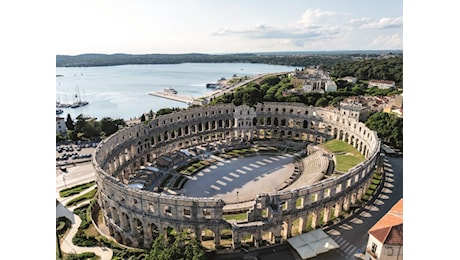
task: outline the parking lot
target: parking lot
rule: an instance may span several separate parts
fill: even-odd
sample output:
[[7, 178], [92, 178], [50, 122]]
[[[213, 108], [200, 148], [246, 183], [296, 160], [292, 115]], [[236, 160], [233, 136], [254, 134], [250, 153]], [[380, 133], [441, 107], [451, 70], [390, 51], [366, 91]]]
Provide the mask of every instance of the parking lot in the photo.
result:
[[95, 151], [95, 147], [99, 144], [96, 142], [89, 143], [72, 144], [60, 145], [56, 145], [56, 166], [65, 166], [65, 165], [78, 163], [90, 161]]

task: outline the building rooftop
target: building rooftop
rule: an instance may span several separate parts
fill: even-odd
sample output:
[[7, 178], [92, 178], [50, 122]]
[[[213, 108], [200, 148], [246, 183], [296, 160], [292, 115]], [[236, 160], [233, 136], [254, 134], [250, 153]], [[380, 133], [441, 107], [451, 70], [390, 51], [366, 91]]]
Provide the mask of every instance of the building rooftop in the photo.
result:
[[391, 208], [389, 212], [385, 215], [370, 229], [368, 233], [384, 244], [391, 244], [395, 245], [399, 244], [403, 244], [403, 199], [401, 199]]

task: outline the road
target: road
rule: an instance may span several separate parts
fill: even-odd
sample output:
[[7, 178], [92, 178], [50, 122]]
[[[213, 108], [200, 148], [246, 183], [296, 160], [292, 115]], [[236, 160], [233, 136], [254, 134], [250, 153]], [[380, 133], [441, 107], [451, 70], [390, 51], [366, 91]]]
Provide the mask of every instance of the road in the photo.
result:
[[341, 224], [325, 230], [330, 236], [333, 239], [339, 244], [340, 248], [318, 256], [314, 258], [315, 260], [356, 259], [354, 255], [359, 250], [364, 253], [367, 245], [368, 237], [368, 230], [394, 206], [403, 196], [403, 157], [395, 158], [385, 157], [385, 163], [386, 179], [382, 191], [373, 203], [358, 211], [355, 216], [350, 218]]
[[84, 162], [86, 163], [81, 163], [73, 165], [66, 165], [67, 172], [61, 171], [59, 167], [56, 167], [56, 192], [65, 188], [68, 188], [80, 184], [92, 181], [95, 179], [95, 172], [91, 162]]

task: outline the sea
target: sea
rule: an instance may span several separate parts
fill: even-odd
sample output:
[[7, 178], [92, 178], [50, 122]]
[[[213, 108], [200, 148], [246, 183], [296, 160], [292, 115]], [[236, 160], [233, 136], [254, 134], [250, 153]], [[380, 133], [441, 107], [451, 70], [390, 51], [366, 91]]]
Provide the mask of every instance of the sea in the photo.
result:
[[81, 115], [101, 119], [105, 117], [128, 120], [139, 118], [142, 114], [151, 111], [157, 111], [162, 108], [188, 108], [188, 104], [150, 95], [149, 92], [158, 92], [170, 87], [176, 90], [178, 95], [196, 98], [202, 97], [215, 90], [206, 87], [206, 83], [215, 83], [222, 78], [229, 79], [234, 76], [249, 76], [266, 73], [294, 71], [297, 67], [265, 64], [241, 63], [183, 63], [181, 64], [128, 65], [89, 67], [56, 67], [56, 102], [68, 104], [78, 101], [86, 101], [90, 104], [76, 108], [61, 108], [64, 112], [58, 116], [66, 118], [69, 114], [75, 122], [77, 116]]

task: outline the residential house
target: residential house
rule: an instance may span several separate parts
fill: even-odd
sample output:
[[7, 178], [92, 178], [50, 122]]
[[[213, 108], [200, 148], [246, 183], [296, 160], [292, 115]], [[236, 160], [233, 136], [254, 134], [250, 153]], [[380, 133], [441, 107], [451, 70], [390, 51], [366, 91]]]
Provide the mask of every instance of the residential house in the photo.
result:
[[65, 123], [65, 119], [61, 117], [56, 116], [56, 134], [59, 133], [65, 135], [67, 134], [67, 128]]
[[381, 218], [368, 232], [369, 236], [365, 254], [364, 257], [365, 260], [402, 260], [403, 258], [403, 199], [400, 199], [390, 210], [390, 211]]

